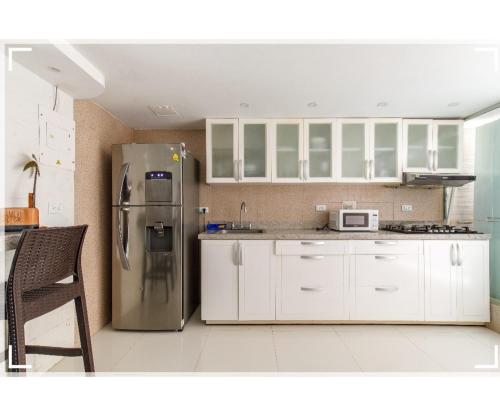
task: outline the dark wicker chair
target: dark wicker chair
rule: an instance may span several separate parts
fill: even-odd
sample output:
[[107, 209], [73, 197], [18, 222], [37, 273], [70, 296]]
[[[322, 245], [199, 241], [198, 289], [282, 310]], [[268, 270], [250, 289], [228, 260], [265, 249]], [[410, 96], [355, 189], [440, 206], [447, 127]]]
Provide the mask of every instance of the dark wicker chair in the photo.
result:
[[[9, 343], [12, 347], [12, 364], [19, 365], [26, 365], [26, 354], [38, 354], [64, 356], [83, 356], [85, 372], [94, 372], [94, 368], [81, 265], [81, 254], [87, 225], [63, 227], [24, 231], [21, 237], [13, 261], [7, 285], [7, 310], [9, 333]], [[43, 315], [65, 304], [71, 300], [75, 300], [76, 311], [81, 348], [69, 348], [45, 346], [25, 345], [24, 326], [26, 322]], [[74, 277], [72, 282], [60, 282], [70, 276]], [[16, 371], [25, 371], [21, 368]]]

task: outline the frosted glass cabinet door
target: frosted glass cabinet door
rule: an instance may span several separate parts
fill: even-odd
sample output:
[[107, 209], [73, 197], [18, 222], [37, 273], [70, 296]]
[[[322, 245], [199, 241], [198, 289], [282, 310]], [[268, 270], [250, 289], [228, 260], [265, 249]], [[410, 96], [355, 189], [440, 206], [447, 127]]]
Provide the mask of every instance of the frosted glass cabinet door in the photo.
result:
[[345, 181], [367, 181], [369, 176], [368, 171], [368, 153], [369, 145], [367, 127], [369, 122], [365, 120], [348, 120], [344, 119], [339, 121], [340, 149], [340, 164], [341, 178]]
[[460, 172], [461, 166], [462, 135], [463, 131], [463, 121], [436, 121], [434, 124], [435, 147], [434, 158], [434, 171], [454, 173]]
[[271, 180], [271, 168], [270, 157], [269, 140], [270, 129], [267, 120], [240, 120], [239, 127], [239, 162], [238, 164], [240, 176], [240, 182], [267, 182]]
[[419, 120], [404, 120], [403, 123], [403, 168], [405, 171], [416, 172], [428, 172], [432, 171], [432, 143], [432, 120], [417, 119]]
[[303, 124], [302, 120], [276, 120], [274, 124], [274, 134], [273, 141], [274, 145], [273, 168], [273, 181], [282, 182], [302, 182], [304, 173], [303, 160]]
[[372, 128], [371, 145], [372, 153], [370, 161], [370, 179], [373, 180], [390, 182], [395, 181], [399, 181], [401, 177], [400, 162], [401, 124], [401, 119], [395, 119], [393, 120], [386, 119], [382, 120], [376, 120], [372, 121]]
[[234, 183], [238, 182], [238, 124], [236, 119], [213, 119], [206, 122], [206, 134], [207, 183], [215, 182], [216, 183]]
[[334, 178], [333, 155], [334, 131], [335, 126], [333, 120], [329, 119], [304, 120], [304, 129], [305, 133], [304, 138], [304, 180], [307, 182], [331, 182]]

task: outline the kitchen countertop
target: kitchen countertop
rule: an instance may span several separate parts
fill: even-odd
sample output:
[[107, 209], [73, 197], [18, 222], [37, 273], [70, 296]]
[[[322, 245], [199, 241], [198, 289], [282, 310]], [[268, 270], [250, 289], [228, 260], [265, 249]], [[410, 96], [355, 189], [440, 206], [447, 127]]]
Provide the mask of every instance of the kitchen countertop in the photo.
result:
[[326, 231], [319, 231], [308, 229], [270, 229], [260, 233], [200, 233], [197, 237], [201, 240], [488, 240], [491, 236], [488, 234], [406, 234], [387, 231], [369, 232], [348, 232]]

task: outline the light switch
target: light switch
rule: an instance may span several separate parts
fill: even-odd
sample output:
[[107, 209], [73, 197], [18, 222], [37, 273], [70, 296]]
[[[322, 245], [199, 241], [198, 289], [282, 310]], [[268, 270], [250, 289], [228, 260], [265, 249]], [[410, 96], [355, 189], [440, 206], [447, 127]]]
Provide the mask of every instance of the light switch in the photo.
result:
[[316, 212], [325, 212], [326, 210], [326, 204], [316, 204], [315, 208]]
[[402, 208], [402, 212], [409, 212], [413, 211], [413, 206], [410, 204], [404, 204], [400, 207]]
[[58, 214], [62, 213], [63, 209], [63, 203], [61, 202], [55, 201], [51, 201], [53, 202], [49, 202], [48, 209], [48, 213], [51, 214]]

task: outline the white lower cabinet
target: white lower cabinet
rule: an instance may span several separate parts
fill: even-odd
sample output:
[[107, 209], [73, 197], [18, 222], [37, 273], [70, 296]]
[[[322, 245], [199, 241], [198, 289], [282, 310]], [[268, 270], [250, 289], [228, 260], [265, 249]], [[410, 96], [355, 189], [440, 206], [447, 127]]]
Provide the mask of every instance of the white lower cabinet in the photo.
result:
[[430, 241], [414, 240], [291, 241], [249, 240], [202, 240], [202, 319], [208, 321], [348, 321], [388, 321], [489, 322], [489, 242], [485, 240], [434, 240]]
[[213, 241], [203, 240], [201, 246], [201, 275], [202, 279], [201, 292], [201, 316], [202, 320], [218, 320], [225, 321], [238, 320], [238, 270], [239, 262], [238, 241], [230, 240], [225, 240]]
[[260, 320], [275, 320], [275, 270], [274, 241], [260, 240], [262, 241], [224, 240], [213, 241], [203, 240], [202, 245], [202, 314], [202, 320], [215, 321]]
[[463, 240], [461, 241], [428, 241], [424, 242], [425, 256], [425, 321], [443, 321], [486, 322], [490, 320], [489, 301], [489, 241], [473, 241]]
[[241, 259], [239, 269], [239, 292], [238, 296], [239, 310], [239, 320], [275, 320], [275, 268], [274, 241], [239, 241]]
[[277, 290], [277, 306], [276, 319], [281, 320], [338, 320], [347, 319], [345, 282], [347, 273], [347, 268], [344, 255], [283, 255], [281, 259]]
[[398, 321], [416, 321], [424, 319], [424, 290], [423, 257], [419, 254], [398, 254], [387, 253], [374, 255], [353, 255], [351, 259], [351, 289], [352, 309], [350, 319], [355, 320]]

